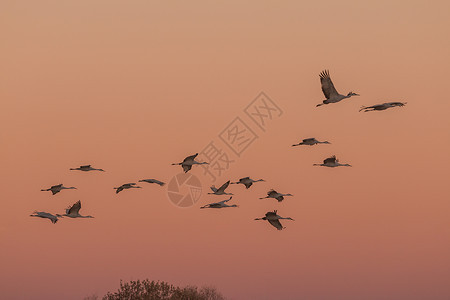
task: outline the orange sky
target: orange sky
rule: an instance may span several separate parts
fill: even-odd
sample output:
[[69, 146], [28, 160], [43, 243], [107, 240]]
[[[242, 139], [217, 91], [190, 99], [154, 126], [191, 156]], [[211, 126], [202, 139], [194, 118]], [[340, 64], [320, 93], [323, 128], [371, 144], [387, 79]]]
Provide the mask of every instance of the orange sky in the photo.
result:
[[[81, 299], [96, 292], [99, 296], [118, 287], [120, 280], [148, 279], [163, 280], [179, 285], [215, 285], [228, 299], [306, 299], [311, 300], [446, 299], [450, 298], [450, 235], [448, 184], [450, 158], [448, 80], [450, 41], [449, 1], [377, 1], [370, 4], [360, 1], [213, 1], [6, 1], [1, 2], [0, 111], [2, 214], [0, 221], [0, 293], [2, 299]], [[201, 150], [223, 130], [263, 90], [285, 113], [268, 125], [266, 132], [256, 131], [259, 137], [215, 184], [248, 176], [267, 180], [246, 191], [242, 185], [229, 187], [239, 208], [200, 211], [199, 206], [227, 197], [206, 195], [210, 181], [197, 165], [191, 172], [203, 182], [203, 196], [191, 209], [176, 208], [167, 198], [165, 187], [143, 184], [144, 189], [114, 194], [114, 186], [144, 178], [157, 178], [168, 182], [181, 168], [169, 165]], [[323, 100], [318, 74], [327, 67], [339, 93], [354, 91], [362, 95], [330, 106], [314, 107]], [[28, 217], [35, 210], [59, 212], [79, 199], [83, 202], [82, 214], [95, 215], [95, 219], [63, 219], [54, 226], [47, 220]], [[252, 220], [273, 209], [296, 220], [283, 222], [287, 229], [279, 232], [265, 222]], [[407, 107], [372, 113], [357, 113], [360, 107], [389, 101], [408, 101]], [[332, 154], [354, 167], [330, 169], [311, 166]], [[290, 148], [302, 138], [311, 137], [332, 141], [332, 145]], [[295, 195], [278, 204], [274, 199], [260, 200], [270, 188]], [[79, 188], [52, 196], [39, 190], [60, 183]], [[86, 163], [105, 169], [106, 173], [76, 173], [67, 169]]]

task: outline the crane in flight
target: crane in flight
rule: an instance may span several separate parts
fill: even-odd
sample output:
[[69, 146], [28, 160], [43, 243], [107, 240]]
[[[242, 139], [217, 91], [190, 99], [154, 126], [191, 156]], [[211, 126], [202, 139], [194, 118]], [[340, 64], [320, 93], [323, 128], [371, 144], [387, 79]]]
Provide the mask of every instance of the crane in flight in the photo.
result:
[[143, 188], [141, 187], [136, 185], [136, 183], [125, 183], [127, 184], [122, 184], [122, 185], [118, 187], [114, 187], [115, 190], [116, 188], [116, 194], [117, 194], [125, 189], [138, 188]]
[[317, 107], [322, 105], [339, 102], [344, 99], [349, 98], [353, 96], [358, 96], [360, 95], [353, 92], [350, 92], [346, 95], [339, 94], [334, 86], [334, 85], [330, 77], [329, 70], [325, 70], [320, 73], [320, 78], [322, 90], [326, 98], [322, 103], [316, 105]]
[[396, 107], [402, 107], [406, 105], [408, 103], [406, 102], [386, 102], [388, 103], [384, 103], [371, 106], [362, 106], [360, 110], [359, 109], [360, 113], [362, 111], [366, 112], [371, 111], [380, 111], [385, 110], [389, 108]]
[[234, 207], [238, 207], [238, 205], [232, 204], [234, 205], [229, 205], [225, 203], [229, 201], [233, 198], [231, 196], [229, 199], [218, 202], [208, 204], [201, 207], [200, 207], [201, 209], [206, 208], [221, 208]]
[[79, 214], [79, 210], [81, 209], [81, 201], [77, 201], [77, 202], [70, 206], [66, 209], [66, 213], [62, 216], [66, 216], [72, 218], [94, 218], [94, 217], [89, 215], [85, 216]]
[[267, 192], [267, 196], [266, 197], [258, 198], [260, 199], [273, 198], [277, 200], [279, 202], [283, 201], [285, 196], [294, 196], [291, 194], [285, 194], [279, 193], [272, 189]]
[[253, 183], [258, 182], [263, 182], [264, 180], [262, 179], [254, 180], [249, 177], [243, 177], [245, 178], [240, 178], [238, 182], [231, 182], [231, 184], [243, 184], [246, 188], [247, 189], [251, 187]]
[[58, 214], [54, 215], [50, 213], [45, 212], [41, 212], [35, 211], [34, 213], [29, 216], [36, 217], [45, 218], [49, 219], [55, 225], [58, 220], [58, 218], [62, 218], [62, 216]]
[[225, 189], [229, 186], [230, 182], [230, 180], [229, 180], [217, 189], [214, 185], [210, 187], [213, 192], [214, 193], [209, 193], [207, 194], [222, 195], [232, 195], [234, 194], [225, 192]]
[[52, 195], [54, 195], [60, 192], [61, 190], [66, 189], [78, 189], [75, 187], [66, 187], [62, 185], [64, 184], [57, 184], [59, 185], [54, 185], [47, 189], [41, 189], [41, 191], [51, 191], [52, 193]]
[[314, 166], [318, 166], [333, 167], [346, 166], [351, 167], [351, 165], [349, 164], [343, 164], [339, 163], [339, 161], [334, 154], [333, 156], [329, 157], [324, 160], [322, 164], [313, 164]]
[[300, 142], [297, 144], [293, 144], [292, 146], [308, 145], [311, 146], [318, 144], [331, 144], [330, 142], [326, 141], [318, 141], [317, 139], [313, 138], [307, 138], [305, 139], [304, 139]]
[[164, 186], [165, 184], [164, 182], [154, 179], [142, 179], [144, 180], [139, 180], [139, 182], [142, 182], [153, 183], [157, 184], [161, 186]]
[[260, 218], [256, 218], [255, 220], [266, 220], [273, 226], [278, 230], [280, 230], [284, 229], [284, 228], [280, 222], [281, 219], [292, 220], [294, 220], [292, 218], [288, 217], [282, 217], [277, 214], [277, 210], [267, 212], [264, 217]]
[[181, 165], [183, 169], [183, 170], [186, 174], [191, 169], [193, 165], [198, 164], [196, 165], [209, 164], [206, 162], [201, 162], [195, 161], [195, 159], [198, 155], [198, 153], [195, 154], [187, 157], [180, 163], [172, 163], [172, 165]]
[[89, 171], [97, 171], [106, 172], [102, 169], [94, 168], [90, 165], [83, 165], [77, 168], [70, 168], [70, 170], [77, 170], [86, 172]]

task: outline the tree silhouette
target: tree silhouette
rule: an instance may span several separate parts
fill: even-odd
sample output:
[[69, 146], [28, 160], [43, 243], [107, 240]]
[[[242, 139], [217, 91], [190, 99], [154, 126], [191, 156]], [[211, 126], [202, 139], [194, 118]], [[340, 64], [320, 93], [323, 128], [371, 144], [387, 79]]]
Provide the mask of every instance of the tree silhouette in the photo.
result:
[[178, 287], [163, 281], [150, 281], [147, 279], [140, 281], [141, 280], [126, 282], [127, 283], [120, 282], [120, 287], [117, 292], [108, 292], [103, 298], [103, 300], [226, 300], [214, 287], [205, 287], [199, 288], [195, 286]]

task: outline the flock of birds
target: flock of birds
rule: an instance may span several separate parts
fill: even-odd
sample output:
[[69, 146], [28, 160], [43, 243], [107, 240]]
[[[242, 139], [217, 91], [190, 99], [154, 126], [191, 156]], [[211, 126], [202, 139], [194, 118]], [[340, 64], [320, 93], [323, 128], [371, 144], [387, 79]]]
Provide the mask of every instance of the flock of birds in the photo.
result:
[[[325, 70], [320, 73], [320, 78], [322, 90], [326, 98], [322, 103], [316, 105], [317, 107], [333, 103], [337, 103], [350, 97], [359, 95], [353, 92], [343, 95], [338, 93], [330, 77], [329, 71]], [[81, 207], [81, 201], [78, 201], [66, 209], [64, 214], [53, 214], [42, 211], [36, 211], [29, 216], [49, 219], [54, 224], [61, 218], [65, 217], [74, 218], [94, 218], [89, 215], [84, 216], [79, 214]], [[254, 183], [265, 181], [261, 179], [254, 180], [249, 177], [245, 177], [234, 183], [229, 180], [218, 188], [211, 186], [211, 195], [233, 195], [233, 194], [226, 191], [230, 184], [243, 184], [248, 190]], [[289, 217], [282, 217], [274, 210], [266, 213], [264, 217], [254, 219], [257, 220], [266, 220], [278, 230], [284, 229], [279, 220], [294, 220]], [[406, 105], [406, 102], [389, 102], [370, 106], [362, 106], [360, 110], [364, 112], [375, 111], [380, 111], [395, 107], [401, 107]], [[208, 164], [208, 162], [200, 162], [195, 160], [199, 153], [186, 157], [181, 163], [174, 163], [171, 165], [180, 165], [185, 173], [191, 170], [194, 165]], [[342, 164], [334, 155], [325, 159], [322, 163], [312, 164], [315, 166], [321, 166], [333, 168], [343, 166], [351, 167], [351, 165], [346, 163]], [[207, 204], [199, 208], [220, 208], [239, 207], [235, 204], [231, 205], [227, 204], [232, 198], [232, 196], [229, 199]], [[327, 141], [320, 141], [315, 138], [307, 138], [296, 144], [292, 145], [293, 147], [298, 146], [313, 146], [319, 144], [332, 144]], [[279, 202], [283, 201], [285, 196], [294, 196], [291, 194], [283, 194], [272, 189], [267, 192], [267, 196], [258, 199], [274, 198]], [[76, 189], [76, 187], [66, 187], [62, 184], [58, 184], [46, 189], [40, 191], [49, 191], [54, 195], [66, 189]], [[126, 183], [114, 188], [117, 193], [127, 189], [142, 188], [135, 183]], [[90, 165], [83, 165], [77, 168], [69, 169], [86, 172], [91, 171], [105, 172], [103, 169], [94, 168]], [[145, 182], [162, 186], [166, 183], [155, 179], [143, 179], [138, 182]]]

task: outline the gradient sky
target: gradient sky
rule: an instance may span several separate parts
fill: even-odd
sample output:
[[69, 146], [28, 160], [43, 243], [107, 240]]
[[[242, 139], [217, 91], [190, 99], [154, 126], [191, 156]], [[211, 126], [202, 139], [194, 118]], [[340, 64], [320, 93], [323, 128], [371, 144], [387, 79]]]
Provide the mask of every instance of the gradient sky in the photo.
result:
[[[119, 280], [151, 279], [168, 281], [178, 285], [215, 285], [228, 299], [387, 300], [450, 299], [450, 208], [448, 188], [450, 157], [448, 82], [450, 63], [450, 5], [448, 1], [308, 1], [125, 1], [99, 0], [35, 1], [4, 0], [0, 2], [0, 90], [1, 108], [0, 112], [2, 215], [0, 222], [0, 293], [2, 299], [79, 299], [95, 293], [100, 295], [118, 288]], [[197, 166], [191, 172], [203, 182], [203, 196], [192, 208], [179, 209], [167, 199], [166, 188], [147, 184], [144, 189], [114, 194], [114, 186], [144, 178], [157, 178], [168, 182], [181, 168], [169, 165], [201, 150], [223, 130], [263, 90], [285, 112], [269, 126], [215, 184], [248, 176], [267, 180], [246, 191], [242, 185], [229, 187], [239, 208], [200, 211], [199, 206], [225, 197], [206, 195], [210, 181]], [[340, 93], [352, 91], [362, 94], [341, 103], [315, 108], [323, 99], [318, 74], [328, 68]], [[82, 214], [94, 215], [96, 219], [63, 219], [54, 226], [47, 220], [28, 217], [35, 210], [60, 212], [79, 199], [83, 202]], [[296, 220], [283, 222], [287, 229], [278, 232], [266, 222], [252, 220], [273, 209]], [[389, 101], [407, 101], [407, 106], [381, 112], [357, 113], [360, 107]], [[311, 166], [332, 154], [354, 167], [330, 169]], [[274, 199], [258, 200], [271, 188], [296, 195], [279, 204]], [[333, 144], [292, 148], [292, 144], [307, 136], [329, 141]], [[52, 196], [39, 190], [59, 183], [80, 188]], [[69, 168], [88, 163], [106, 169], [106, 173], [70, 172]]]

